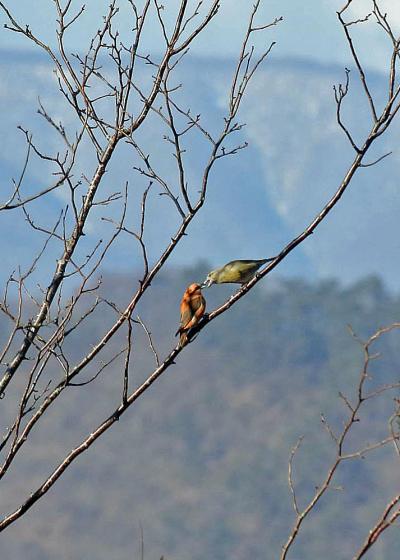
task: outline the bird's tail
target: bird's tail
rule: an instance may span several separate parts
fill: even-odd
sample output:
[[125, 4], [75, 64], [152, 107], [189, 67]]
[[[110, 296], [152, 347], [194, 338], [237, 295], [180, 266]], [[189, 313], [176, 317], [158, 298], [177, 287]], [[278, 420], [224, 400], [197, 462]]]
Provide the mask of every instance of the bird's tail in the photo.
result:
[[180, 335], [180, 346], [182, 346], [186, 345], [188, 341], [187, 330], [180, 327], [175, 334], [175, 336]]
[[180, 334], [180, 346], [182, 347], [186, 345], [188, 341], [188, 337], [187, 332], [186, 330], [182, 330], [182, 332]]
[[264, 264], [268, 262], [271, 262], [276, 259], [276, 256], [268, 258], [265, 259], [262, 259], [262, 264]]

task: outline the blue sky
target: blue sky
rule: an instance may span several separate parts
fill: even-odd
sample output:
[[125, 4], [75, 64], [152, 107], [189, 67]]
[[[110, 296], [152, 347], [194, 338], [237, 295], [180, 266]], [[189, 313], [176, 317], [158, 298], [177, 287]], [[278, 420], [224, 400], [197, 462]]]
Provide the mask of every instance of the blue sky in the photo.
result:
[[[336, 17], [336, 12], [343, 4], [345, 0], [308, 0], [304, 2], [293, 0], [269, 0], [264, 2], [260, 14], [260, 22], [268, 22], [281, 15], [285, 18], [279, 26], [271, 29], [267, 34], [267, 41], [275, 39], [278, 43], [274, 53], [279, 56], [307, 58], [328, 64], [335, 63], [350, 64], [349, 51]], [[253, 2], [248, 0], [222, 0], [220, 13], [209, 30], [198, 42], [196, 46], [197, 51], [210, 56], [231, 56], [237, 54], [242, 30]], [[52, 44], [56, 43], [55, 28], [56, 10], [52, 0], [37, 0], [33, 11], [32, 0], [5, 1], [6, 5], [12, 8], [13, 12], [21, 23], [29, 24], [32, 30], [45, 40]], [[80, 24], [69, 29], [69, 47], [75, 51], [83, 51], [88, 44], [88, 32], [95, 31], [101, 22], [101, 16], [110, 0], [87, 0], [85, 12]], [[386, 49], [386, 38], [375, 22], [371, 21], [363, 25], [359, 31], [364, 34], [363, 43], [367, 45], [368, 50], [366, 54], [369, 67], [380, 70]], [[36, 48], [31, 43], [19, 35], [0, 28], [0, 48], [15, 49]], [[400, 2], [392, 0], [381, 0], [382, 9], [389, 13], [395, 26], [400, 27]], [[370, 11], [372, 3], [370, 0], [354, 0], [348, 12], [350, 17], [362, 17]], [[150, 51], [160, 51], [160, 39], [159, 28], [154, 19], [147, 35], [147, 45]], [[128, 4], [126, 0], [119, 1], [121, 13], [120, 22], [123, 30], [128, 34], [130, 26]], [[179, 4], [178, 0], [164, 0], [165, 14], [173, 14]], [[76, 11], [82, 5], [81, 1], [73, 0], [72, 5]], [[204, 6], [208, 5], [211, 0], [206, 0]], [[193, 0], [188, 4], [195, 6]], [[143, 2], [136, 2], [139, 7]], [[1, 22], [6, 21], [2, 15]]]

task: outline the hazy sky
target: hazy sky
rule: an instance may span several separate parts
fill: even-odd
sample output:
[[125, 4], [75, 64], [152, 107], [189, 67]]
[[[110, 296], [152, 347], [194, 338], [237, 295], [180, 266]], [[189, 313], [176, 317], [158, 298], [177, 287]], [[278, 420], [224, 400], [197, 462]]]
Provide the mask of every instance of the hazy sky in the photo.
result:
[[[275, 55], [293, 57], [309, 58], [326, 63], [334, 63], [349, 64], [349, 53], [336, 17], [336, 10], [343, 5], [344, 0], [309, 0], [301, 2], [297, 0], [264, 0], [259, 22], [267, 22], [282, 14], [284, 22], [268, 31], [267, 40], [276, 40], [278, 44], [275, 50]], [[204, 54], [215, 56], [235, 55], [238, 51], [240, 33], [247, 19], [246, 15], [253, 4], [253, 0], [221, 0], [222, 8], [209, 31], [198, 43], [196, 49]], [[6, 1], [6, 5], [11, 8], [20, 22], [27, 24], [46, 41], [55, 42], [55, 8], [52, 0], [10, 0]], [[101, 16], [110, 0], [86, 0], [86, 9], [80, 24], [69, 31], [70, 48], [76, 51], [84, 51], [88, 41], [88, 32], [97, 28], [101, 22]], [[363, 43], [367, 45], [366, 60], [370, 67], [380, 70], [387, 43], [383, 33], [371, 17], [371, 22], [362, 25]], [[0, 28], [0, 48], [33, 48], [32, 44], [23, 37]], [[380, 0], [380, 6], [389, 13], [394, 24], [400, 28], [400, 2], [396, 0]], [[365, 16], [371, 10], [372, 2], [368, 0], [353, 0], [353, 7], [348, 10], [350, 16]], [[158, 25], [153, 21], [147, 37], [148, 50], [156, 51], [160, 49], [160, 37]], [[130, 27], [128, 4], [126, 0], [120, 0], [122, 29], [127, 33]], [[172, 15], [178, 4], [178, 0], [164, 0], [165, 13]], [[83, 3], [79, 0], [73, 0], [72, 4], [77, 10]], [[210, 0], [205, 0], [205, 6], [209, 5]], [[194, 6], [198, 1], [189, 3]], [[136, 2], [139, 7], [143, 2]], [[6, 21], [2, 15], [1, 22]]]

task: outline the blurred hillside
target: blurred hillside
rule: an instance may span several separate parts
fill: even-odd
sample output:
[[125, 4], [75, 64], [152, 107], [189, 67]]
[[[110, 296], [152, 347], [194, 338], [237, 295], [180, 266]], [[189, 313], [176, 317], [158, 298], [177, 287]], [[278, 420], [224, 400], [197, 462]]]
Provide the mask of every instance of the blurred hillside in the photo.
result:
[[[334, 280], [310, 283], [303, 280], [268, 278], [230, 311], [206, 327], [179, 359], [121, 420], [69, 469], [46, 497], [0, 537], [0, 558], [39, 560], [117, 560], [140, 559], [140, 527], [144, 535], [144, 559], [193, 560], [239, 560], [277, 558], [293, 522], [293, 509], [287, 482], [287, 465], [291, 449], [300, 435], [306, 436], [295, 462], [295, 480], [301, 505], [312, 495], [334, 457], [331, 442], [319, 419], [322, 411], [338, 432], [347, 411], [337, 394], [340, 389], [352, 400], [363, 360], [361, 346], [351, 337], [345, 325], [350, 324], [361, 338], [400, 318], [400, 299], [388, 293], [380, 280], [371, 276], [344, 288]], [[365, 459], [345, 462], [333, 484], [338, 490], [331, 490], [307, 521], [290, 558], [297, 559], [349, 560], [390, 498], [399, 488], [399, 461], [392, 446], [368, 454]], [[4, 509], [10, 512], [91, 429], [120, 402], [123, 364], [118, 362], [87, 387], [71, 387], [37, 430], [1, 486], [0, 499]], [[184, 271], [170, 270], [158, 278], [138, 312], [152, 332], [161, 357], [171, 348], [178, 320], [178, 306], [181, 293], [190, 281], [203, 279], [208, 267], [200, 265]], [[346, 450], [351, 451], [387, 436], [387, 421], [393, 410], [393, 393], [368, 402]], [[399, 333], [392, 332], [373, 349], [383, 354], [374, 363], [368, 389], [399, 380]], [[113, 320], [113, 312], [105, 306], [66, 347], [66, 355], [73, 364]], [[140, 326], [136, 324], [131, 385], [136, 387], [153, 369], [153, 358]], [[104, 278], [103, 293], [116, 304], [122, 304], [132, 291], [132, 277], [116, 274]], [[397, 560], [400, 542], [398, 528], [389, 529], [367, 559]], [[215, 287], [205, 292], [209, 311], [234, 290], [229, 287]], [[9, 398], [2, 400], [2, 427], [9, 422]], [[123, 343], [123, 334], [107, 348], [107, 358]], [[16, 379], [9, 391], [16, 391], [20, 382]]]
[[[332, 85], [344, 80], [344, 68], [294, 60], [281, 60], [271, 57], [255, 79], [244, 104], [240, 120], [248, 125], [237, 136], [237, 142], [249, 141], [249, 148], [222, 162], [212, 174], [207, 204], [173, 256], [171, 264], [177, 266], [192, 264], [202, 257], [215, 264], [239, 257], [261, 258], [275, 253], [306, 226], [337, 187], [352, 159], [351, 149], [336, 123]], [[282, 264], [281, 274], [311, 279], [339, 277], [341, 282], [348, 284], [369, 274], [379, 275], [390, 289], [398, 290], [399, 223], [400, 193], [398, 186], [398, 145], [399, 125], [395, 121], [389, 135], [382, 137], [369, 161], [391, 150], [393, 154], [378, 165], [359, 172], [343, 200], [318, 230], [318, 234], [307, 240]], [[75, 129], [66, 106], [58, 91], [55, 77], [46, 59], [30, 54], [3, 51], [0, 64], [2, 79], [0, 93], [1, 105], [12, 109], [3, 112], [0, 124], [0, 136], [3, 146], [0, 161], [4, 200], [11, 191], [11, 177], [18, 178], [25, 156], [24, 136], [15, 130], [19, 124], [30, 130], [43, 150], [58, 149], [47, 124], [37, 113], [38, 97], [49, 112], [72, 133]], [[183, 106], [191, 108], [192, 114], [201, 114], [203, 126], [215, 133], [223, 121], [226, 94], [234, 64], [232, 60], [188, 58], [178, 66], [174, 84], [185, 84], [179, 95]], [[28, 265], [38, 247], [22, 212], [4, 213], [0, 222], [3, 262], [0, 279], [4, 280], [20, 264]], [[153, 214], [147, 219], [146, 239], [153, 261], [161, 252], [165, 232], [173, 234], [177, 222], [155, 192], [149, 203]], [[154, 117], [137, 137], [144, 151], [155, 152], [157, 169], [174, 183], [173, 157], [158, 120]], [[369, 126], [368, 106], [362, 96], [355, 72], [351, 73], [351, 94], [345, 99], [344, 112], [356, 139], [361, 139]], [[128, 179], [136, 196], [138, 185], [132, 153], [122, 151], [112, 167], [101, 195], [119, 189]], [[194, 194], [197, 190], [207, 152], [199, 140], [193, 136], [185, 154], [190, 190]], [[46, 206], [40, 201], [29, 206], [33, 218], [48, 225], [52, 224], [67, 195], [60, 189], [48, 196]], [[28, 167], [22, 191], [27, 194], [54, 181], [51, 170], [32, 160]], [[120, 240], [107, 266], [109, 270], [130, 270], [136, 263], [128, 240]], [[386, 95], [386, 77], [369, 73], [372, 91], [383, 101]], [[76, 174], [89, 172], [93, 164], [88, 149], [82, 153]], [[92, 220], [86, 231], [88, 246], [99, 235], [98, 226]], [[42, 282], [54, 262], [50, 258], [38, 271], [37, 282]], [[11, 252], [7, 233], [12, 229], [15, 245]], [[142, 80], [151, 77], [143, 73]]]

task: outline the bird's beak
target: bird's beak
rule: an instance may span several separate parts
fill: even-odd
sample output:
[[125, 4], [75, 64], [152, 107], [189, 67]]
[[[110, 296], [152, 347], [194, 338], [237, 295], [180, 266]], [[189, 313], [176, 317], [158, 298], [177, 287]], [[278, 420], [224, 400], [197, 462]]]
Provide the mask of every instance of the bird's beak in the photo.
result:
[[210, 287], [212, 283], [212, 280], [210, 278], [206, 278], [205, 280], [200, 286], [201, 289]]

